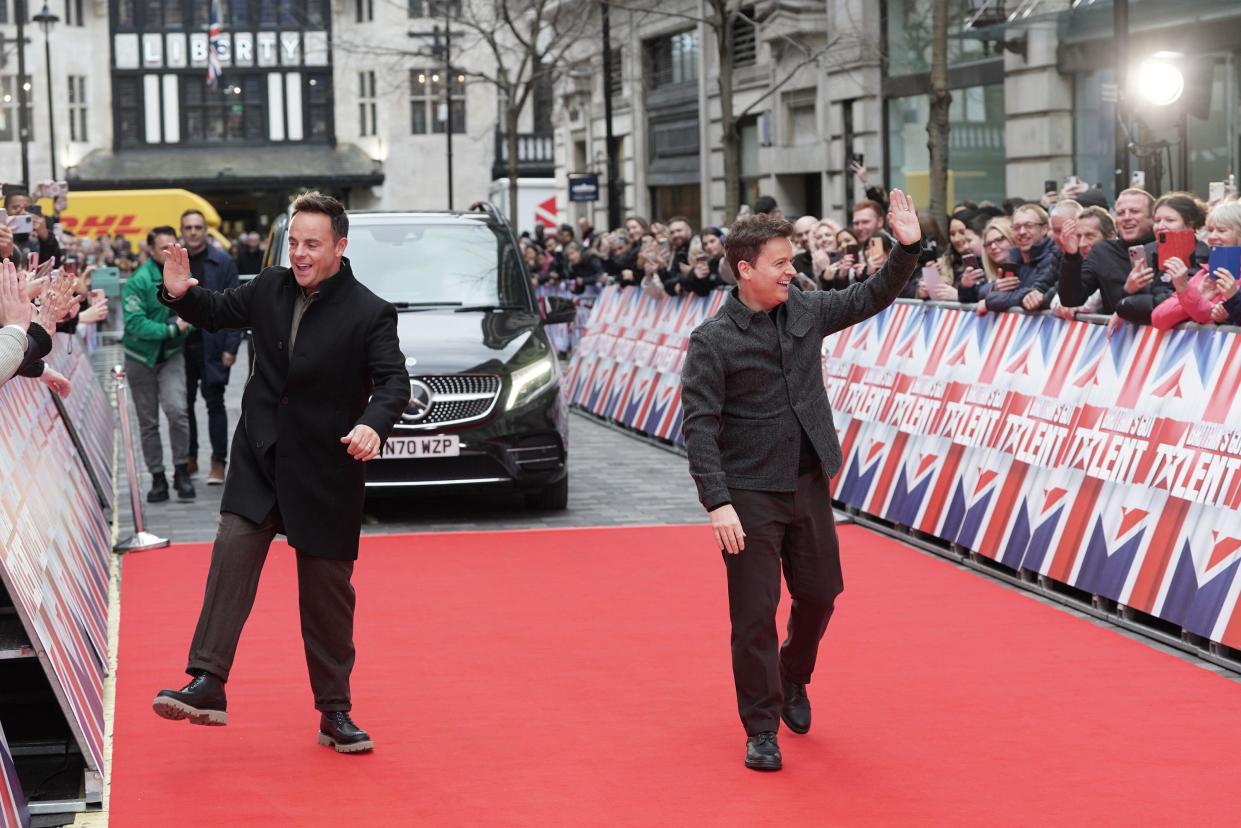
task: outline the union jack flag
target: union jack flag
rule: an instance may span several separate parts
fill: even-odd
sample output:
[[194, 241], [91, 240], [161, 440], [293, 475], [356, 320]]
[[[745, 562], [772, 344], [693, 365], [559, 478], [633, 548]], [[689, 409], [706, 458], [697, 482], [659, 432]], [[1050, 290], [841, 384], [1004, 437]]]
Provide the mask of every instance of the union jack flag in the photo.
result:
[[218, 0], [212, 0], [210, 10], [210, 22], [208, 34], [208, 48], [206, 81], [209, 88], [216, 89], [222, 73], [222, 64], [219, 52], [219, 43], [222, 32]]

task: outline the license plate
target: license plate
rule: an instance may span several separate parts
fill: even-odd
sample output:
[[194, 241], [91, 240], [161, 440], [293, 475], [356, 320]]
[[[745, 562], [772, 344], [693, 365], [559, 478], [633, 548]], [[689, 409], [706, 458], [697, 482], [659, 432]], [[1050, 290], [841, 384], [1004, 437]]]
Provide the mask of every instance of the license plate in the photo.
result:
[[379, 459], [400, 459], [434, 457], [455, 457], [460, 455], [460, 443], [458, 435], [434, 435], [430, 436], [412, 436], [390, 437]]

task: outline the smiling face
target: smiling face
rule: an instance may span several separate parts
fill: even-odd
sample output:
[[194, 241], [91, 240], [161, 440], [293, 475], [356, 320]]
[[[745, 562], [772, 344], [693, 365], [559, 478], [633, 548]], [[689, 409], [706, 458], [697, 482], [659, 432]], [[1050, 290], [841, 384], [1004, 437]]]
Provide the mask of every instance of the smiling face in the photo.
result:
[[1206, 242], [1209, 247], [1232, 246], [1241, 245], [1241, 229], [1230, 223], [1211, 218], [1206, 225]]
[[869, 205], [857, 209], [853, 214], [852, 229], [855, 236], [859, 242], [863, 242], [879, 229], [882, 223], [882, 218]]
[[1131, 193], [1118, 196], [1115, 207], [1116, 225], [1118, 234], [1122, 241], [1129, 243], [1140, 241], [1150, 235], [1152, 227], [1151, 206], [1149, 200], [1141, 195]]
[[965, 223], [959, 219], [954, 219], [950, 220], [949, 229], [949, 239], [953, 248], [958, 254], [962, 255], [969, 252], [966, 235], [967, 227]]
[[1047, 233], [1047, 225], [1039, 214], [1032, 211], [1019, 209], [1013, 216], [1013, 229], [1018, 248], [1023, 252], [1028, 252], [1035, 245], [1042, 241]]
[[1088, 216], [1078, 220], [1077, 231], [1079, 253], [1083, 260], [1088, 256], [1093, 246], [1104, 239], [1104, 235], [1099, 218]]
[[297, 212], [292, 218], [288, 237], [290, 262], [297, 283], [305, 290], [312, 290], [325, 280], [338, 273], [348, 241], [345, 237], [335, 238], [331, 226], [331, 218], [324, 213], [308, 212]]
[[1012, 245], [1004, 234], [997, 229], [993, 228], [986, 232], [984, 239], [984, 248], [989, 259], [997, 265], [1008, 260]]
[[769, 238], [764, 244], [756, 258], [752, 262], [742, 261], [739, 266], [738, 281], [739, 293], [744, 304], [753, 309], [767, 311], [787, 301], [790, 283], [797, 273], [792, 265], [793, 245], [787, 237]]
[[1187, 226], [1183, 216], [1168, 205], [1162, 205], [1155, 210], [1153, 218], [1153, 228], [1156, 232], [1167, 231], [1173, 231], [1185, 229]]

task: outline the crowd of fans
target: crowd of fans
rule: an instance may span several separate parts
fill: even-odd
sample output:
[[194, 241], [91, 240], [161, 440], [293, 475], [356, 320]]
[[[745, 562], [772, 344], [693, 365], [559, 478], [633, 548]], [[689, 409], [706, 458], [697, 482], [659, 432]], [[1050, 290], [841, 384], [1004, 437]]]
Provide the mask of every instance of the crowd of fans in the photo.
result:
[[[980, 312], [1049, 311], [1069, 320], [1082, 313], [1111, 314], [1110, 329], [1124, 323], [1170, 327], [1181, 322], [1241, 324], [1237, 265], [1208, 267], [1213, 251], [1241, 246], [1241, 204], [1230, 186], [1210, 204], [1189, 193], [1173, 192], [1157, 198], [1139, 187], [1123, 190], [1112, 206], [1102, 191], [1070, 176], [1061, 188], [1045, 193], [1039, 200], [1007, 199], [1002, 204], [963, 202], [955, 205], [945, 227], [925, 209], [919, 213], [923, 234], [920, 268], [903, 293], [904, 298], [964, 303]], [[598, 232], [586, 219], [560, 226], [553, 234], [538, 227], [533, 235], [523, 234], [522, 249], [536, 288], [557, 287], [587, 301], [608, 283], [639, 289], [652, 296], [704, 295], [735, 283], [723, 253], [724, 227], [704, 227], [696, 232], [692, 221], [682, 215], [655, 222], [630, 215], [619, 229]], [[886, 192], [867, 183], [863, 169], [852, 168], [867, 196], [853, 204], [848, 224], [806, 214], [793, 221], [797, 254], [794, 260], [798, 285], [805, 290], [839, 290], [866, 279], [883, 267], [895, 243], [885, 227]], [[773, 198], [763, 196], [740, 213], [763, 212], [784, 216]]]
[[[224, 392], [241, 341], [238, 332], [203, 333], [177, 317], [157, 299], [164, 256], [175, 242], [187, 247], [192, 274], [208, 289], [221, 290], [239, 284], [239, 271], [256, 274], [262, 267], [264, 243], [257, 232], [242, 233], [232, 245], [232, 255], [212, 236], [202, 212], [191, 209], [180, 216], [179, 227], [161, 225], [135, 244], [122, 235], [78, 236], [44, 213], [35, 198], [47, 194], [44, 182], [32, 192], [7, 184], [3, 191], [4, 214], [0, 216], [0, 386], [18, 376], [40, 381], [64, 397], [72, 391], [69, 380], [44, 361], [54, 347], [72, 347], [72, 337], [54, 338], [53, 333], [80, 334], [79, 322], [92, 327], [109, 319], [108, 297], [102, 289], [92, 288], [92, 277], [114, 267], [110, 283], [118, 289], [123, 319], [121, 341], [125, 354], [125, 370], [138, 421], [143, 453], [153, 483], [147, 501], [160, 502], [171, 499], [160, 435], [160, 411], [168, 422], [174, 473], [172, 487], [181, 501], [196, 498], [191, 477], [198, 472], [197, 399], [200, 393], [206, 407], [212, 458], [206, 484], [219, 486], [224, 482], [228, 440]], [[67, 193], [58, 192], [53, 203], [57, 211], [66, 209]]]

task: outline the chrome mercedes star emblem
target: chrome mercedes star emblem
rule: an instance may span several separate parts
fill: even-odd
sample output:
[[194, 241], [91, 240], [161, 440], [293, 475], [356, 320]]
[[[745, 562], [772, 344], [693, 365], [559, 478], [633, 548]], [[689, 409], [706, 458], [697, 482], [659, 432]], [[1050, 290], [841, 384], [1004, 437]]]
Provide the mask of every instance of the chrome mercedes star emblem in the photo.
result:
[[430, 412], [432, 401], [432, 392], [429, 386], [417, 379], [410, 379], [410, 400], [402, 419], [408, 422], [418, 422], [424, 419]]

